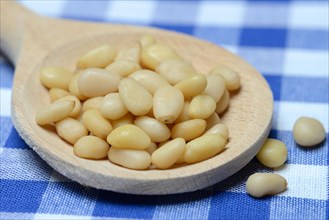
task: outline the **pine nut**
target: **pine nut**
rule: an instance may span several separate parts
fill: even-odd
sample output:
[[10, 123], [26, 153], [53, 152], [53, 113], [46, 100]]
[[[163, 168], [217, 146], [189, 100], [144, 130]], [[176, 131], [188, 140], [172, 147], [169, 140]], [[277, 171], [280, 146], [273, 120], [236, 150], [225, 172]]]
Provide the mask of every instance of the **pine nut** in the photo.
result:
[[119, 93], [110, 93], [104, 97], [100, 105], [99, 109], [101, 113], [104, 117], [109, 119], [112, 120], [118, 119], [122, 117], [128, 113], [128, 111], [121, 99]]
[[72, 73], [71, 71], [61, 67], [45, 67], [41, 69], [40, 74], [40, 80], [43, 85], [48, 88], [58, 88], [66, 90], [68, 90], [69, 84], [73, 75], [73, 71]]
[[211, 96], [202, 94], [195, 96], [191, 101], [188, 110], [189, 115], [191, 118], [195, 118], [206, 119], [210, 117], [214, 112], [216, 108], [216, 104], [214, 100]]
[[103, 68], [105, 67], [114, 60], [116, 53], [115, 49], [110, 45], [102, 45], [88, 52], [78, 59], [77, 63], [77, 67], [83, 69], [93, 67], [99, 68]]
[[171, 124], [177, 119], [181, 112], [183, 108], [184, 102], [184, 97], [181, 91], [178, 89], [172, 86], [167, 86], [159, 88], [154, 94], [153, 99], [153, 112], [156, 119], [165, 124]]
[[202, 161], [210, 158], [216, 155], [222, 151], [224, 150], [226, 144], [226, 140], [221, 136], [217, 134], [207, 134], [209, 135], [204, 135], [197, 138], [191, 141], [186, 144], [186, 148], [183, 158], [184, 156], [184, 161], [188, 163], [194, 163]]
[[82, 121], [85, 127], [94, 135], [103, 139], [106, 139], [107, 136], [112, 130], [113, 129], [110, 122], [105, 118], [101, 115], [100, 111], [96, 109], [90, 109], [83, 113], [82, 117]]
[[89, 159], [102, 159], [106, 157], [110, 148], [108, 143], [104, 140], [96, 136], [85, 136], [81, 138], [74, 144], [73, 151], [74, 149], [74, 154], [79, 157]]
[[175, 87], [179, 88], [182, 92], [185, 98], [186, 99], [190, 99], [197, 95], [198, 95], [206, 88], [207, 84], [207, 79], [205, 75], [201, 74], [197, 74], [190, 76], [176, 84]]
[[206, 126], [206, 121], [202, 119], [191, 119], [193, 120], [188, 120], [174, 125], [172, 129], [171, 130], [171, 138], [174, 139], [180, 137], [184, 139], [186, 140], [184, 141], [189, 141], [198, 137], [202, 135], [205, 130]]
[[115, 129], [108, 135], [107, 140], [110, 145], [115, 147], [117, 148], [136, 149], [141, 150], [146, 149], [150, 146], [151, 140], [148, 136], [143, 130], [136, 126], [131, 124], [126, 124], [128, 125], [123, 125]]
[[275, 168], [279, 167], [284, 164], [284, 163], [287, 159], [287, 149], [285, 144], [279, 140], [268, 138], [265, 142], [256, 156], [259, 161], [264, 165], [270, 168]]
[[166, 169], [171, 167], [181, 156], [184, 153], [186, 144], [184, 139], [182, 138], [177, 138], [170, 141], [162, 146], [156, 150], [155, 150], [151, 156], [152, 164], [154, 164], [157, 168], [162, 169]]
[[293, 133], [294, 139], [298, 145], [305, 147], [310, 147], [314, 146], [323, 142], [326, 137], [326, 132], [324, 128], [324, 127], [320, 121], [314, 118], [304, 116], [299, 118], [295, 121], [293, 128]]
[[50, 105], [45, 106], [38, 110], [36, 114], [36, 120], [37, 124], [42, 125], [50, 124], [65, 118], [69, 116], [75, 106], [75, 102], [70, 100], [66, 101], [56, 102], [50, 104]]
[[170, 136], [171, 134], [169, 129], [166, 125], [155, 119], [150, 117], [144, 116], [139, 116], [141, 117], [137, 117], [134, 122], [135, 125], [140, 128], [150, 137], [151, 141], [156, 142], [161, 142], [167, 140]]
[[261, 197], [269, 195], [274, 195], [279, 193], [283, 191], [287, 188], [287, 182], [285, 178], [277, 174], [271, 173], [256, 173], [248, 177], [246, 184], [246, 189], [247, 193], [254, 197]]
[[150, 93], [140, 84], [135, 80], [133, 78], [127, 77], [129, 78], [122, 79], [119, 84], [119, 92], [121, 99], [125, 105], [128, 110], [132, 113], [137, 116], [139, 115], [143, 115], [147, 113], [151, 110], [152, 106], [153, 99]]
[[79, 89], [81, 93], [82, 94], [87, 97], [92, 97], [103, 96], [109, 93], [118, 91], [118, 86], [121, 78], [119, 74], [112, 72], [107, 71], [103, 69], [95, 68], [88, 68], [81, 72], [81, 74], [78, 80], [78, 83]]
[[81, 137], [89, 135], [87, 130], [82, 123], [75, 119], [71, 118], [68, 117], [68, 118], [63, 119], [55, 123], [56, 130], [59, 136], [71, 144], [75, 144]]
[[147, 169], [151, 164], [151, 158], [150, 154], [146, 151], [142, 150], [130, 149], [120, 149], [113, 147], [111, 147], [108, 153], [108, 157], [111, 162], [130, 169], [141, 170]]

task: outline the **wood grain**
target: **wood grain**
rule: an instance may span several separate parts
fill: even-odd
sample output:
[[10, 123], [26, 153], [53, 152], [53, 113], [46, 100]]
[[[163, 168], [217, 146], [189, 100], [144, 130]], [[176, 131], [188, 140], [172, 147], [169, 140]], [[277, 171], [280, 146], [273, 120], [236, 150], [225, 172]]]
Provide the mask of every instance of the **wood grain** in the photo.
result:
[[[88, 23], [52, 19], [36, 15], [13, 2], [1, 1], [1, 47], [16, 66], [12, 95], [12, 117], [15, 128], [28, 145], [44, 160], [56, 170], [65, 176], [84, 185], [112, 191], [135, 194], [169, 194], [193, 191], [207, 187], [220, 181], [235, 173], [247, 164], [255, 155], [266, 138], [270, 130], [273, 111], [273, 97], [268, 85], [260, 73], [239, 57], [213, 44], [183, 34], [151, 28], [123, 25]], [[228, 126], [230, 133], [228, 146], [224, 152], [206, 161], [186, 166], [179, 166], [166, 170], [158, 170], [136, 171], [120, 167], [111, 163], [107, 160], [96, 161], [82, 159], [75, 156], [70, 145], [58, 137], [51, 126], [41, 127], [36, 124], [35, 119], [36, 111], [43, 105], [50, 102], [47, 90], [39, 83], [39, 71], [42, 66], [55, 65], [74, 69], [77, 57], [90, 49], [106, 42], [112, 44], [117, 48], [121, 48], [133, 43], [145, 33], [153, 34], [158, 41], [169, 45], [194, 65], [198, 72], [206, 73], [217, 64], [223, 63], [238, 71], [241, 77], [242, 84], [241, 88], [231, 99], [230, 106], [221, 119]], [[19, 14], [20, 19], [14, 19], [12, 14]]]

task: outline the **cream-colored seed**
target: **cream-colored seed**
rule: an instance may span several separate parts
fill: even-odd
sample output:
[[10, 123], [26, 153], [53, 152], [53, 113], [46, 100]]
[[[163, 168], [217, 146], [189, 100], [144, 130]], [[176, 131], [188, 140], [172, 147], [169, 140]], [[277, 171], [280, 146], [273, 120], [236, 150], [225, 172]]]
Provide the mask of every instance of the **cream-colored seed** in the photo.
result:
[[81, 109], [81, 104], [80, 100], [75, 96], [73, 95], [70, 95], [66, 96], [55, 101], [55, 102], [68, 101], [74, 101], [75, 103], [74, 109], [72, 111], [69, 115], [69, 117], [75, 117], [79, 116]]
[[87, 99], [87, 97], [83, 95], [80, 91], [78, 84], [78, 81], [81, 74], [81, 72], [80, 72], [76, 74], [72, 77], [72, 78], [69, 85], [69, 91], [71, 94], [76, 96], [79, 100], [83, 101]]
[[259, 161], [264, 165], [270, 168], [275, 168], [279, 167], [284, 164], [284, 163], [287, 159], [287, 156], [288, 152], [285, 144], [279, 140], [268, 138], [265, 142], [256, 156]]
[[190, 117], [193, 118], [207, 119], [208, 118], [213, 114], [216, 108], [216, 104], [214, 100], [211, 96], [203, 94], [195, 96], [192, 100], [191, 100], [188, 111]]
[[205, 130], [206, 126], [206, 121], [202, 119], [192, 119], [174, 125], [172, 129], [171, 130], [171, 138], [174, 139], [179, 137], [185, 139], [185, 141], [189, 141], [198, 137], [202, 135]]
[[153, 112], [156, 119], [165, 124], [170, 124], [174, 122], [178, 117], [181, 113], [184, 105], [184, 97], [181, 91], [178, 89], [172, 86], [166, 86], [160, 88], [154, 93], [153, 100]]
[[73, 150], [74, 150], [74, 154], [79, 157], [89, 159], [102, 159], [107, 157], [108, 152], [110, 148], [109, 144], [104, 140], [96, 136], [84, 136], [79, 139], [74, 145]]
[[272, 173], [256, 173], [248, 177], [246, 184], [246, 189], [247, 193], [254, 197], [261, 197], [269, 195], [274, 195], [284, 191], [287, 187], [287, 182], [285, 178], [280, 175]]
[[75, 119], [71, 118], [68, 117], [68, 118], [63, 119], [55, 123], [56, 130], [59, 136], [71, 144], [75, 144], [81, 137], [89, 135], [87, 130], [81, 122]]
[[82, 121], [86, 128], [94, 135], [103, 139], [106, 139], [107, 135], [113, 130], [111, 123], [105, 118], [101, 115], [100, 111], [96, 109], [90, 109], [83, 113], [82, 117]]
[[146, 151], [145, 150], [125, 149], [120, 149], [113, 147], [111, 147], [108, 153], [108, 157], [111, 162], [130, 169], [141, 170], [148, 169], [151, 164], [151, 158], [150, 154]]
[[215, 111], [209, 118], [205, 119], [207, 124], [206, 131], [210, 129], [210, 128], [219, 123], [220, 123], [220, 119], [217, 113]]
[[194, 97], [194, 96], [198, 95], [206, 88], [207, 84], [207, 80], [205, 75], [201, 74], [196, 74], [191, 76], [190, 76], [176, 84], [175, 87], [179, 88], [182, 92], [185, 98], [185, 99], [189, 99]]
[[116, 55], [116, 50], [110, 45], [102, 45], [88, 52], [78, 59], [77, 63], [77, 67], [83, 69], [93, 67], [99, 68], [103, 68], [113, 61]]
[[110, 145], [117, 148], [136, 149], [141, 150], [146, 149], [150, 146], [151, 140], [149, 137], [143, 130], [136, 126], [131, 124], [126, 124], [128, 125], [123, 125], [115, 129], [108, 135], [107, 140]]
[[184, 80], [192, 76], [197, 74], [191, 63], [175, 58], [173, 59], [166, 59], [161, 62], [156, 68], [156, 72], [157, 72], [165, 78], [171, 85], [175, 85], [183, 80]]
[[225, 139], [221, 136], [217, 134], [209, 134], [207, 135], [203, 135], [191, 141], [186, 144], [186, 148], [183, 158], [184, 156], [184, 161], [188, 163], [194, 163], [202, 161], [210, 158], [216, 155], [222, 151], [224, 150], [226, 143], [226, 139]]
[[298, 118], [295, 122], [293, 128], [293, 133], [294, 139], [298, 145], [305, 147], [311, 147], [316, 145], [319, 144], [324, 141], [326, 137], [326, 133], [325, 129], [323, 125], [320, 121], [316, 119], [311, 117], [306, 117], [305, 116]]
[[138, 82], [145, 88], [153, 95], [157, 89], [164, 86], [168, 86], [170, 85], [162, 76], [155, 72], [150, 70], [142, 69], [144, 70], [140, 70], [136, 71], [129, 76], [133, 78]]
[[181, 156], [184, 153], [186, 144], [184, 139], [182, 138], [177, 138], [170, 141], [159, 148], [153, 152], [151, 156], [152, 164], [154, 164], [157, 168], [162, 169], [166, 169], [171, 167]]
[[139, 40], [139, 42], [142, 47], [143, 48], [151, 44], [153, 44], [157, 41], [155, 39], [152, 35], [146, 34], [142, 36]]
[[98, 68], [88, 68], [81, 72], [81, 74], [78, 80], [78, 84], [80, 92], [85, 96], [88, 97], [92, 97], [103, 96], [109, 93], [118, 91], [118, 86], [121, 78], [120, 75], [114, 72], [110, 72], [106, 70]]
[[40, 74], [40, 80], [43, 85], [48, 88], [58, 88], [66, 90], [68, 90], [69, 84], [73, 75], [73, 71], [72, 73], [71, 71], [61, 67], [45, 67], [41, 69]]
[[215, 101], [217, 103], [220, 99], [224, 93], [226, 87], [225, 82], [225, 81], [221, 75], [217, 74], [213, 74], [211, 75], [207, 75], [207, 85], [203, 93], [212, 97]]
[[94, 97], [86, 100], [82, 105], [82, 111], [84, 112], [90, 109], [99, 109], [100, 105], [103, 100], [103, 97], [101, 96], [97, 97]]
[[122, 117], [128, 113], [128, 111], [121, 99], [119, 93], [110, 93], [104, 97], [100, 105], [99, 109], [101, 113], [104, 117], [109, 119], [112, 120], [118, 119]]
[[232, 69], [228, 67], [223, 65], [220, 65], [216, 67], [209, 73], [212, 74], [219, 74], [224, 78], [226, 87], [227, 90], [232, 91], [236, 90], [240, 88], [240, 77], [238, 73]]
[[105, 69], [106, 70], [110, 72], [114, 72], [118, 74], [122, 77], [126, 77], [130, 75], [132, 73], [140, 69], [141, 69], [140, 65], [137, 63], [133, 61], [129, 60], [118, 60], [108, 65]]
[[175, 124], [185, 121], [192, 119], [189, 115], [188, 110], [190, 103], [190, 101], [184, 101], [183, 108], [180, 114], [176, 120], [174, 122]]
[[218, 134], [222, 136], [223, 138], [227, 140], [229, 136], [229, 131], [226, 125], [222, 124], [223, 123], [219, 123], [213, 126], [208, 130], [204, 133], [204, 135], [213, 134]]
[[150, 137], [151, 141], [156, 142], [161, 142], [167, 140], [170, 136], [171, 134], [169, 129], [166, 125], [155, 119], [150, 117], [144, 116], [139, 116], [141, 117], [137, 117], [134, 122], [135, 125], [140, 128]]
[[137, 116], [146, 114], [147, 113], [151, 110], [153, 101], [152, 95], [140, 84], [134, 79], [129, 77], [128, 78], [122, 79], [119, 84], [119, 92], [121, 99], [125, 105], [128, 110], [132, 113]]
[[217, 103], [215, 112], [218, 114], [221, 114], [222, 113], [228, 108], [230, 100], [230, 95], [228, 91], [226, 90], [225, 90], [223, 95]]
[[156, 143], [152, 142], [151, 143], [150, 145], [146, 150], [151, 156], [153, 152], [158, 148]]
[[65, 118], [69, 116], [75, 106], [75, 102], [73, 101], [68, 100], [68, 101], [55, 102], [45, 106], [38, 110], [36, 114], [36, 120], [37, 124], [42, 125], [50, 124]]
[[49, 94], [51, 102], [53, 102], [68, 95], [71, 95], [68, 91], [63, 89], [57, 88], [52, 88], [49, 90]]
[[141, 55], [141, 62], [142, 66], [152, 70], [155, 70], [161, 61], [174, 58], [175, 59], [181, 59], [178, 55], [173, 49], [166, 45], [159, 43], [153, 43], [143, 47]]
[[132, 46], [131, 47], [120, 50], [115, 59], [115, 61], [123, 60], [127, 60], [131, 61], [135, 63], [139, 63], [140, 61], [141, 52], [141, 48], [140, 44], [137, 43]]
[[134, 119], [135, 119], [133, 115], [131, 113], [127, 113], [126, 115], [120, 118], [115, 120], [111, 120], [112, 127], [114, 128], [114, 129], [119, 127], [123, 125], [129, 124], [133, 124]]

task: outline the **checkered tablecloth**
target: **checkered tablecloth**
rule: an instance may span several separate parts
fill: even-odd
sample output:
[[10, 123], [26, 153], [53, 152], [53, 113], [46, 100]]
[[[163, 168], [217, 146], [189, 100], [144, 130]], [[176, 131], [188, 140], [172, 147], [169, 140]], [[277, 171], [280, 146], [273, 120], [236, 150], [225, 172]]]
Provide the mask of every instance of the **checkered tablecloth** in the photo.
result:
[[[158, 0], [130, 1], [40, 0], [20, 0], [21, 3], [40, 14], [53, 17], [114, 23], [126, 23], [157, 27], [185, 33], [209, 41], [226, 48], [242, 57], [262, 73], [273, 91], [275, 104], [273, 122], [270, 137], [283, 141], [288, 147], [288, 160], [282, 168], [273, 170], [265, 168], [255, 159], [239, 172], [225, 180], [204, 190], [184, 194], [161, 196], [150, 196], [130, 195], [84, 187], [64, 177], [55, 171], [27, 146], [17, 133], [11, 121], [10, 110], [11, 89], [14, 75], [14, 68], [4, 56], [0, 56], [1, 100], [0, 191], [0, 219], [172, 219], [329, 219], [329, 182], [328, 167], [329, 163], [328, 130], [329, 59], [328, 55], [329, 35], [328, 1], [176, 1], [162, 1]], [[324, 124], [327, 134], [327, 140], [316, 148], [308, 149], [301, 148], [294, 143], [291, 130], [295, 119], [303, 115], [316, 117]], [[257, 200], [245, 193], [245, 180], [255, 172], [275, 172], [285, 177], [289, 185], [286, 191], [278, 195]]]

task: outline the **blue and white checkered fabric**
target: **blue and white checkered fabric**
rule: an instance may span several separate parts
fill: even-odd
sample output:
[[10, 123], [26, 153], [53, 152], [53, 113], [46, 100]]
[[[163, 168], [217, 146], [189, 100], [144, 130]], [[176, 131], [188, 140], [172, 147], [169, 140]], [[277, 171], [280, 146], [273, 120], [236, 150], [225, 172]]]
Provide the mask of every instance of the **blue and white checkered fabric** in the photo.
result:
[[[328, 56], [329, 34], [328, 1], [176, 1], [145, 0], [141, 1], [110, 1], [58, 0], [46, 1], [20, 0], [21, 3], [40, 14], [54, 17], [115, 23], [125, 23], [152, 26], [186, 33], [222, 46], [244, 58], [261, 72], [269, 83], [273, 92], [275, 105], [272, 130], [269, 136], [283, 141], [288, 146], [289, 156], [285, 166], [279, 169], [271, 170], [264, 167], [255, 159], [239, 172], [224, 181], [206, 189], [191, 193], [163, 196], [137, 196], [86, 188], [60, 175], [39, 158], [24, 142], [13, 127], [10, 114], [10, 99], [14, 68], [5, 57], [0, 56], [1, 98], [1, 133], [0, 158], [1, 182], [0, 219], [152, 219], [329, 219], [329, 176], [328, 172], [329, 158], [328, 136], [329, 94], [329, 69]], [[294, 143], [291, 130], [296, 118], [303, 115], [316, 117], [323, 123], [327, 132], [327, 139], [321, 146], [311, 149], [303, 149]], [[275, 196], [258, 199], [248, 196], [245, 190], [245, 182], [248, 176], [257, 171], [262, 172], [273, 172], [283, 175], [288, 181], [288, 190]]]

